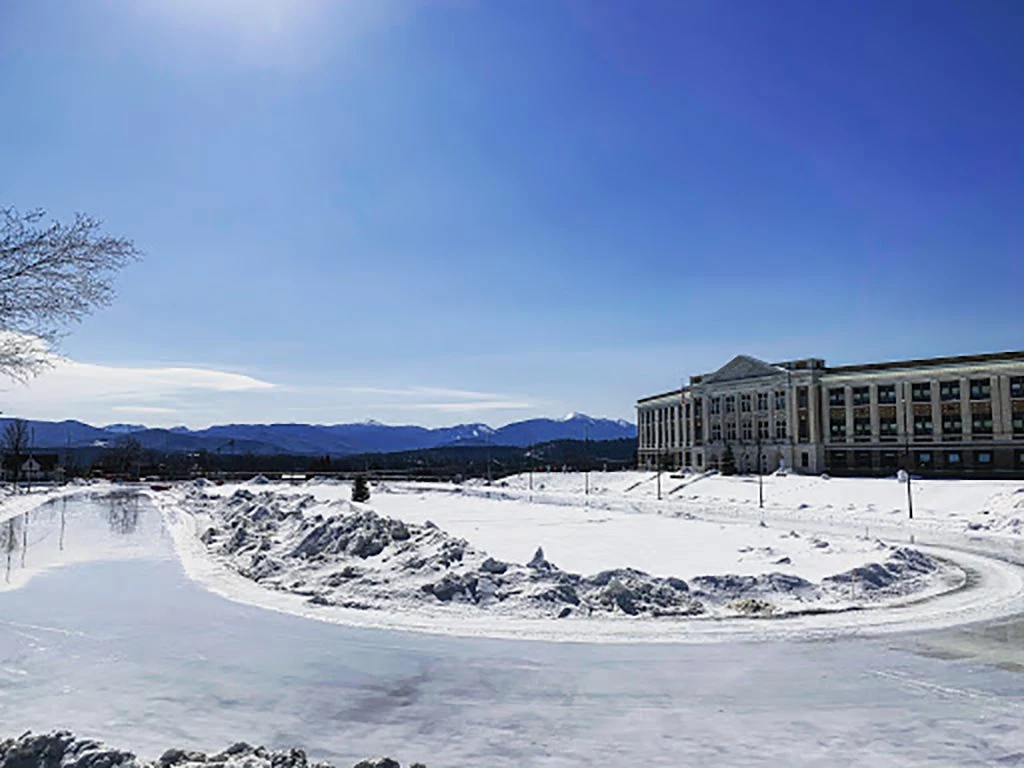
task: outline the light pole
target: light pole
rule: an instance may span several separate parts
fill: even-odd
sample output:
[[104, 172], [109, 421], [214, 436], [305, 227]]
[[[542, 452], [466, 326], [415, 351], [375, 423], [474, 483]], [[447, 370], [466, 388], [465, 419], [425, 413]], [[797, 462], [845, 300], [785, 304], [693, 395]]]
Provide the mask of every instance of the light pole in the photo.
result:
[[528, 461], [529, 489], [532, 493], [533, 487], [533, 446], [532, 443], [527, 455]]
[[585, 423], [584, 426], [584, 464], [585, 486], [585, 495], [589, 496], [589, 425]]
[[756, 455], [755, 459], [757, 463], [758, 471], [759, 508], [761, 510], [760, 517], [760, 524], [763, 528], [765, 524], [763, 511], [764, 507], [763, 480], [762, 449], [762, 439], [759, 430], [757, 439], [755, 444], [756, 448]]
[[907, 504], [908, 504], [908, 519], [913, 519], [913, 503], [911, 481], [910, 438], [910, 422], [908, 410], [908, 402], [906, 397], [905, 388], [906, 384], [904, 382], [901, 397], [904, 414], [904, 432], [905, 452], [904, 461], [906, 476]]

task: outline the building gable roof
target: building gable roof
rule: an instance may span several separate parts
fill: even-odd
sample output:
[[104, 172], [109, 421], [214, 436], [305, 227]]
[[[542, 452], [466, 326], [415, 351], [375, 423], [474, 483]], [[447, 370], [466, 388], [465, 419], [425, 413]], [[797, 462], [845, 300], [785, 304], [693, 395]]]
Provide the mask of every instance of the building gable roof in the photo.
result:
[[783, 372], [783, 369], [747, 355], [738, 355], [726, 364], [716, 371], [703, 377], [702, 383], [716, 383], [768, 376], [775, 376]]

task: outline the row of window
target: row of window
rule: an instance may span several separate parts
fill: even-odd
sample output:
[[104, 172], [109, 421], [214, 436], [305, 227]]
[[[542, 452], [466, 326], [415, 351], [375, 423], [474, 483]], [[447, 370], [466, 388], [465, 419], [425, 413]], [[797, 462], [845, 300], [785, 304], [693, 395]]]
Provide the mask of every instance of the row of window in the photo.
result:
[[[978, 435], [993, 435], [993, 419], [991, 411], [972, 412], [971, 423], [971, 433]], [[930, 412], [913, 415], [913, 436], [930, 436], [935, 434], [935, 426]], [[963, 432], [963, 419], [959, 413], [950, 413], [942, 415], [941, 433], [948, 436], [960, 436]], [[867, 438], [871, 436], [870, 418], [855, 416], [853, 423], [853, 435], [857, 438]], [[879, 423], [879, 436], [884, 437], [896, 437], [899, 433], [899, 426], [895, 418], [880, 418]], [[1014, 436], [1024, 437], [1024, 410], [1013, 411], [1011, 422], [1011, 429]], [[830, 422], [830, 434], [833, 439], [845, 439], [848, 433], [846, 420], [839, 420]]]
[[[987, 378], [969, 379], [969, 398], [974, 401], [991, 399], [991, 379]], [[944, 402], [961, 400], [961, 383], [958, 379], [938, 382], [939, 399]], [[931, 402], [932, 396], [931, 382], [917, 382], [911, 384], [911, 401], [920, 403]], [[877, 386], [877, 399], [879, 404], [894, 404], [897, 400], [895, 384]], [[871, 404], [870, 388], [866, 386], [851, 387], [851, 401], [854, 406]], [[830, 406], [846, 406], [846, 387], [837, 387], [828, 389], [828, 401]], [[1024, 398], [1024, 376], [1010, 378], [1010, 398]]]
[[771, 403], [774, 398], [774, 410], [779, 411], [784, 411], [786, 407], [786, 394], [784, 390], [777, 390], [772, 393], [767, 392], [749, 393], [740, 394], [738, 398], [734, 395], [716, 396], [711, 397], [709, 407], [711, 415], [717, 415], [723, 413], [723, 404], [725, 413], [736, 413], [738, 403], [740, 412], [749, 413], [755, 410], [762, 412], [768, 411]]
[[733, 421], [726, 421], [723, 428], [723, 423], [713, 422], [710, 426], [710, 436], [712, 441], [719, 441], [723, 439], [723, 434], [726, 441], [741, 439], [748, 441], [754, 439], [756, 425], [757, 440], [768, 440], [773, 439], [780, 440], [785, 440], [787, 436], [786, 419], [776, 419], [774, 426], [774, 431], [772, 431], [770, 421], [762, 419], [755, 423], [746, 420], [739, 425]]
[[[921, 469], [955, 469], [966, 466], [971, 466], [982, 469], [994, 466], [994, 451], [987, 449], [969, 451], [915, 451], [910, 454], [912, 466]], [[906, 455], [896, 451], [884, 451], [877, 453], [866, 451], [829, 451], [826, 455], [826, 465], [830, 470], [855, 469], [894, 469], [906, 465]], [[1012, 459], [1014, 468], [1024, 469], [1024, 450], [1015, 450]]]

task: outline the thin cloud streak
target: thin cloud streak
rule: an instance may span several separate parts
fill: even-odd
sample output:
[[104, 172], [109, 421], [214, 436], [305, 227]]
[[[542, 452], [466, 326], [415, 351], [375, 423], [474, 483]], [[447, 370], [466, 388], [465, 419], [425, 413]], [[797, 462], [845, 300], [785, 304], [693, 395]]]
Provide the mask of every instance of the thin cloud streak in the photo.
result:
[[395, 403], [372, 405], [371, 408], [389, 408], [401, 410], [425, 410], [447, 412], [460, 412], [506, 410], [520, 410], [534, 408], [534, 403], [522, 401], [496, 400], [487, 400], [483, 401], [408, 403]]

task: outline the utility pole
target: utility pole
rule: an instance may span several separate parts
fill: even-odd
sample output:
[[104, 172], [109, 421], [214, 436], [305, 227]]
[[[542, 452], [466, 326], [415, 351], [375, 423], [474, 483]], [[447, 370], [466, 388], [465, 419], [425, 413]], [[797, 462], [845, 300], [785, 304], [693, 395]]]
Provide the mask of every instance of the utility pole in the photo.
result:
[[662, 501], [661, 473], [662, 469], [662, 454], [659, 452], [657, 455], [657, 499]]

